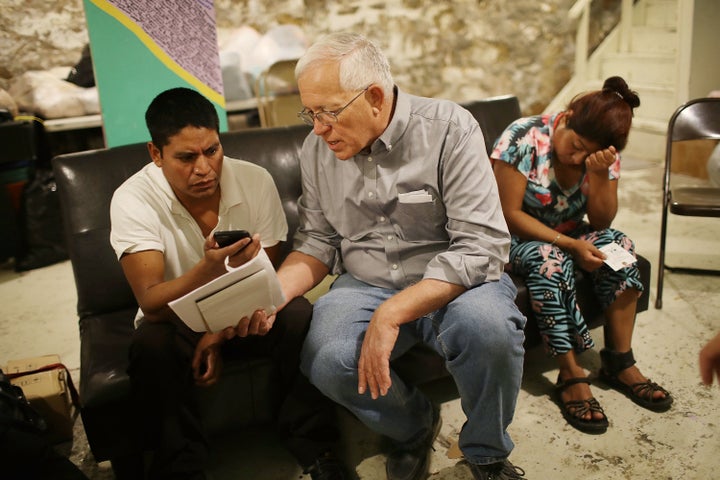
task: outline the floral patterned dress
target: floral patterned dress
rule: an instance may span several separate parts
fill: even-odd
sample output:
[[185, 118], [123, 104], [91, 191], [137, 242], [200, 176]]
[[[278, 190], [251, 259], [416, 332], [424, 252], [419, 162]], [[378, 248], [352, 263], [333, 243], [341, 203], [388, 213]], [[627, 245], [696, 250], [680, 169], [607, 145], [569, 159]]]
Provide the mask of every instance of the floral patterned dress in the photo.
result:
[[[562, 188], [556, 181], [552, 164], [554, 157], [551, 141], [557, 114], [541, 115], [518, 119], [510, 125], [496, 141], [491, 158], [511, 164], [528, 179], [523, 201], [522, 210], [555, 230], [569, 236], [590, 241], [599, 248], [612, 242], [617, 243], [634, 255], [634, 244], [626, 235], [611, 228], [595, 232], [584, 219], [587, 205], [588, 177], [585, 173], [578, 183], [568, 188]], [[575, 289], [575, 264], [571, 256], [558, 247], [542, 241], [520, 239], [513, 234], [510, 253], [511, 268], [516, 273], [523, 275], [530, 294], [535, 318], [549, 354], [554, 355], [565, 353], [573, 349], [579, 353], [594, 345], [586, 323], [577, 304]], [[618, 295], [628, 288], [634, 288], [640, 293], [643, 289], [636, 264], [617, 271], [604, 265], [592, 273], [595, 294], [603, 309], [610, 305]], [[609, 179], [619, 179], [620, 155], [608, 170]]]

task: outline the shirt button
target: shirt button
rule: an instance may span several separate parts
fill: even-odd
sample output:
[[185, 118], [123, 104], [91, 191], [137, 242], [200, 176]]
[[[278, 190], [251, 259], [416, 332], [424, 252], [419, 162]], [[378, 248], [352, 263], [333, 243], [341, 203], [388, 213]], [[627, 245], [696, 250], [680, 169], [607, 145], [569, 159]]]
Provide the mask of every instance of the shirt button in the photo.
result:
[[373, 160], [373, 158], [372, 157], [368, 157], [368, 162], [372, 162]]
[[378, 218], [379, 222], [385, 222], [386, 218], [383, 216], [381, 216]]
[[374, 197], [374, 193], [372, 192], [368, 192], [367, 195], [369, 198], [373, 198]]
[[391, 241], [392, 239], [393, 241], [393, 237], [392, 235], [388, 235], [387, 238], [387, 240]]
[[394, 270], [397, 270], [398, 269], [398, 265], [396, 264], [392, 264], [391, 268]]

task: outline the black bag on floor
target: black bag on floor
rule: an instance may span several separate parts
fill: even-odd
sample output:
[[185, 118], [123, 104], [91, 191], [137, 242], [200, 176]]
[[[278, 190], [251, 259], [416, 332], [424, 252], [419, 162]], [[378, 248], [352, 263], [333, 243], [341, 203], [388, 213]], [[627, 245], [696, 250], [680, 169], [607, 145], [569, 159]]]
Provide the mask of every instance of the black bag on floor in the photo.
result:
[[16, 257], [15, 271], [25, 271], [53, 264], [67, 259], [68, 255], [63, 235], [63, 224], [57, 187], [52, 170], [43, 168], [35, 169], [33, 178], [28, 182], [23, 192], [20, 216], [21, 245], [20, 251]]
[[40, 414], [32, 407], [26, 398], [22, 389], [15, 385], [11, 384], [4, 372], [0, 369], [0, 423], [27, 430], [34, 432], [44, 432], [47, 428], [47, 424]]
[[12, 199], [10, 193], [4, 185], [0, 185], [0, 232], [3, 232], [0, 236], [0, 264], [11, 258], [14, 258], [20, 247], [20, 235], [17, 218], [17, 214], [12, 204]]
[[47, 441], [45, 434], [47, 427], [45, 420], [29, 403], [20, 387], [13, 385], [0, 369], [0, 459], [0, 477], [4, 480], [88, 480], [88, 477], [67, 458], [58, 453]]

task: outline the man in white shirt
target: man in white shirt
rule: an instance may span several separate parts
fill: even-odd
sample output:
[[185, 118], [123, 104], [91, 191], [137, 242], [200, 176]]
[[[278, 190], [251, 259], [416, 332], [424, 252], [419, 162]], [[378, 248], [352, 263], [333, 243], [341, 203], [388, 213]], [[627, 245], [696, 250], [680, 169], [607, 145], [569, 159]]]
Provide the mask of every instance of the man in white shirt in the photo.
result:
[[[145, 119], [152, 139], [147, 146], [152, 161], [116, 190], [111, 203], [111, 242], [140, 307], [129, 355], [129, 369], [133, 397], [138, 409], [138, 438], [148, 440], [138, 448], [154, 450], [150, 479], [202, 479], [207, 455], [207, 443], [194, 398], [194, 386], [210, 386], [219, 379], [222, 355], [270, 356], [279, 368], [281, 397], [277, 426], [286, 445], [312, 479], [341, 480], [345, 478], [341, 465], [329, 451], [336, 438], [332, 405], [298, 370], [300, 348], [310, 323], [311, 307], [305, 299], [295, 299], [277, 316], [256, 312], [249, 318], [239, 318], [236, 326], [212, 333], [194, 333], [171, 310], [167, 304], [226, 272], [226, 259], [230, 267], [238, 267], [264, 251], [275, 265], [279, 259], [279, 244], [286, 239], [287, 225], [276, 188], [270, 174], [258, 165], [225, 157], [219, 138], [219, 120], [214, 106], [198, 92], [185, 88], [174, 88], [161, 93], [149, 105]], [[215, 231], [245, 229], [254, 235], [220, 248], [212, 236]]]

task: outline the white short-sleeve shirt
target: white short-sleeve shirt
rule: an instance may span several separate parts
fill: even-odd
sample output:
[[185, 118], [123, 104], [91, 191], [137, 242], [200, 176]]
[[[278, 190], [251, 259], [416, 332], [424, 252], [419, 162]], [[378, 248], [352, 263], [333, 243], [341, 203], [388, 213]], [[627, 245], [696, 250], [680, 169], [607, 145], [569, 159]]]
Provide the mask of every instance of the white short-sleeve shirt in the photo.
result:
[[[159, 167], [151, 163], [125, 181], [115, 192], [111, 202], [111, 231], [110, 240], [119, 260], [125, 254], [151, 250], [156, 250], [164, 253], [166, 281], [179, 277], [199, 262], [203, 257], [205, 239], [198, 224], [178, 200]], [[220, 183], [221, 193], [218, 224], [214, 230], [244, 229], [253, 234], [259, 232], [263, 248], [270, 247], [286, 239], [288, 230], [287, 223], [277, 189], [269, 172], [260, 166], [244, 161], [224, 157]]]

